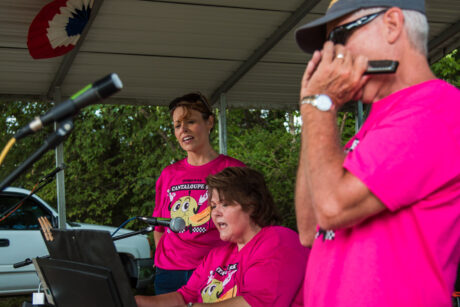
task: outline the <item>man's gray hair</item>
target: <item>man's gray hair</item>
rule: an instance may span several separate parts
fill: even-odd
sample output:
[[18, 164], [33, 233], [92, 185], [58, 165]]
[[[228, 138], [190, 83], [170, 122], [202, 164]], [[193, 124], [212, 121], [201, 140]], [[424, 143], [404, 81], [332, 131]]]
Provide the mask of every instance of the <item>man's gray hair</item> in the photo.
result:
[[[429, 27], [427, 19], [425, 15], [420, 12], [413, 10], [402, 10], [403, 12], [405, 25], [404, 25], [407, 33], [410, 44], [418, 51], [426, 56], [428, 52], [428, 39]], [[360, 16], [371, 14], [388, 8], [384, 7], [373, 7], [375, 8], [362, 9], [353, 13]]]
[[402, 10], [405, 18], [405, 28], [410, 42], [414, 48], [426, 56], [427, 56], [428, 52], [428, 41], [429, 27], [427, 19], [425, 15], [417, 11], [411, 10]]

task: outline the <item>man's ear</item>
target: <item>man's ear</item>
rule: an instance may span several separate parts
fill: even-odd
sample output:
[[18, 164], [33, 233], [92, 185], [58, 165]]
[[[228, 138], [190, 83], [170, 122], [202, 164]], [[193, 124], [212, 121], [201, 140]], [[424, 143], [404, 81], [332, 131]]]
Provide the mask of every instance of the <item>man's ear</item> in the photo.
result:
[[389, 44], [394, 44], [402, 34], [404, 30], [404, 21], [405, 23], [404, 15], [401, 9], [397, 7], [391, 7], [383, 16], [383, 22], [385, 26], [385, 35], [386, 39]]

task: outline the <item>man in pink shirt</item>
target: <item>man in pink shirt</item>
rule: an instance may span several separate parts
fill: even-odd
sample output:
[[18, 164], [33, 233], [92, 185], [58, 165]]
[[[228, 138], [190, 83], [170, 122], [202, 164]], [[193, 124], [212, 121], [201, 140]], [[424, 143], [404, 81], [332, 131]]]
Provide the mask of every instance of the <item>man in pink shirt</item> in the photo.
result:
[[[299, 45], [305, 52], [314, 53], [304, 73], [301, 85], [302, 146], [296, 188], [296, 205], [298, 226], [302, 243], [313, 246], [306, 272], [304, 299], [307, 306], [450, 306], [460, 254], [460, 90], [436, 78], [430, 70], [426, 57], [428, 29], [423, 0], [332, 0], [325, 16], [298, 29], [295, 36]], [[373, 106], [369, 116], [357, 135], [342, 150], [337, 130], [337, 110], [350, 100], [360, 100]], [[365, 75], [369, 60], [392, 60], [400, 62], [394, 74]]]

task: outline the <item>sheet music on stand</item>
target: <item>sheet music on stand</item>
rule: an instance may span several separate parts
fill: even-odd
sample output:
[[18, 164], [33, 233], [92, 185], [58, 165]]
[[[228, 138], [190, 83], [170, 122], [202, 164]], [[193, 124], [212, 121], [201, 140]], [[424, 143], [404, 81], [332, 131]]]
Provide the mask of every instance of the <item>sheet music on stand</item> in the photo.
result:
[[35, 258], [33, 261], [48, 301], [58, 307], [93, 307], [106, 306], [135, 307], [136, 305], [129, 281], [116, 250], [109, 232], [96, 230], [63, 230], [53, 229], [44, 221], [40, 221], [43, 236], [50, 255], [50, 258]]

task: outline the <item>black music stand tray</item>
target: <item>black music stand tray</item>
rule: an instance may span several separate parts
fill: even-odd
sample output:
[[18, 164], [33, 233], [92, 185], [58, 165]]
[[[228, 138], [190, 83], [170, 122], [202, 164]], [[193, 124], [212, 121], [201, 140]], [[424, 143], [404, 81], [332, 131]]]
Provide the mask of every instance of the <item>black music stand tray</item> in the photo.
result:
[[33, 261], [48, 302], [58, 307], [98, 307], [102, 306], [135, 307], [136, 305], [129, 281], [116, 250], [109, 232], [96, 230], [61, 230], [51, 229], [53, 241], [44, 239], [51, 257], [47, 258], [35, 258]]

